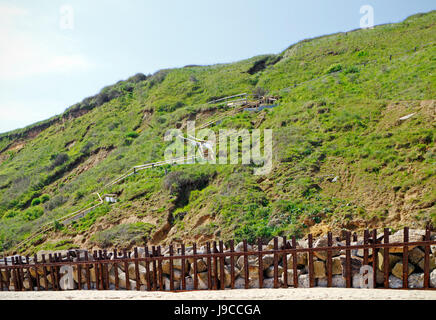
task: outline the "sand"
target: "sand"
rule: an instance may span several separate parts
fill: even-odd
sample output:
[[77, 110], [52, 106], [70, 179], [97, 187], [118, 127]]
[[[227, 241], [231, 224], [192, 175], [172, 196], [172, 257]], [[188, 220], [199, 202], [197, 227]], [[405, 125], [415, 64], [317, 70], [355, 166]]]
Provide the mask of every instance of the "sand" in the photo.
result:
[[47, 292], [0, 292], [0, 300], [106, 300], [215, 300], [436, 300], [436, 291], [412, 290], [362, 289], [325, 288], [297, 289], [260, 289], [238, 290], [210, 291], [182, 292], [178, 293], [166, 292], [147, 292], [125, 291], [71, 291], [55, 292], [51, 291]]

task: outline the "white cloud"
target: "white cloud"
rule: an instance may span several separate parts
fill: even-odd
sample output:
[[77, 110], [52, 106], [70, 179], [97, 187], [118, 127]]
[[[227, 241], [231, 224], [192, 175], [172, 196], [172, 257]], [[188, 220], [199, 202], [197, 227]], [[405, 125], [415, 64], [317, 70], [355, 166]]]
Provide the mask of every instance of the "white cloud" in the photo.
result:
[[94, 66], [85, 56], [77, 51], [72, 44], [72, 40], [64, 37], [59, 37], [59, 30], [55, 28], [43, 30], [43, 32], [34, 26], [40, 26], [40, 20], [25, 9], [10, 5], [1, 4], [0, 7], [0, 78], [6, 79], [11, 78], [27, 77], [35, 75], [48, 74], [68, 74], [74, 72], [82, 72], [88, 70]]

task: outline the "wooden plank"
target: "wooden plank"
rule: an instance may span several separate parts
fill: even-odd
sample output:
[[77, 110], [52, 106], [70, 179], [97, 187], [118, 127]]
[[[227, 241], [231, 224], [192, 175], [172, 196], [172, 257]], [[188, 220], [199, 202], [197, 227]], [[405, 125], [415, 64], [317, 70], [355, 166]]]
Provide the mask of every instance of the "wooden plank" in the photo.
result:
[[[158, 273], [157, 266], [157, 261], [154, 259], [152, 259], [153, 279], [152, 284], [153, 282], [152, 290], [155, 291], [157, 290], [158, 286], [158, 276], [157, 271]], [[160, 245], [157, 250], [155, 246], [152, 246], [152, 257], [160, 256]], [[161, 282], [159, 282], [159, 289], [163, 291], [164, 290], [163, 277]], [[159, 263], [159, 272], [160, 274], [161, 263]]]
[[213, 254], [214, 252], [213, 259], [213, 275], [214, 273], [213, 288], [214, 290], [218, 290], [218, 260], [216, 255], [214, 255], [218, 252], [217, 248], [217, 244], [216, 241], [213, 241]]
[[[197, 254], [197, 244], [195, 243], [193, 243], [193, 264], [192, 262], [193, 268], [193, 274], [194, 290], [198, 290], [198, 265], [196, 256]], [[209, 276], [210, 274], [210, 268], [208, 268]], [[210, 290], [211, 286], [209, 283], [209, 288]]]
[[351, 288], [352, 286], [352, 282], [351, 263], [351, 251], [349, 248], [349, 247], [351, 244], [351, 234], [348, 230], [346, 233], [346, 278], [346, 286], [347, 288]]
[[[231, 289], [234, 289], [235, 287], [235, 258], [232, 254], [231, 256], [230, 263], [231, 281]], [[232, 253], [236, 252], [234, 250], [234, 240], [230, 240], [229, 247], [230, 245], [230, 252]]]
[[[59, 291], [59, 289], [56, 282], [55, 273], [54, 267], [50, 266], [51, 277], [52, 281], [52, 286], [54, 290]], [[52, 263], [54, 262], [54, 258], [53, 258], [52, 254], [49, 254], [49, 262]]]
[[258, 238], [258, 243], [257, 241], [258, 249], [258, 274], [259, 288], [263, 288], [263, 264], [262, 245], [262, 239], [260, 238]]
[[[369, 230], [365, 229], [364, 232], [364, 243], [365, 247], [364, 250], [363, 265], [367, 266], [368, 265], [369, 255], [369, 250], [367, 246], [369, 245]], [[368, 287], [370, 279], [368, 277], [365, 281], [365, 285]], [[368, 272], [365, 272], [365, 276], [367, 273]]]
[[[30, 260], [28, 255], [26, 255], [26, 265], [28, 266], [26, 270], [27, 270], [27, 276], [29, 280], [30, 290], [30, 291], [34, 291], [33, 281], [32, 278], [30, 270]], [[1, 278], [0, 280], [0, 285], [1, 283]], [[1, 271], [0, 274], [1, 276]]]
[[376, 247], [377, 241], [377, 231], [375, 228], [372, 233], [372, 249], [373, 253], [372, 257], [373, 257], [372, 261], [373, 265], [373, 288], [376, 288], [377, 286], [377, 269], [378, 251]]
[[[225, 257], [223, 256], [219, 258], [220, 262], [220, 286], [221, 290], [224, 290], [225, 288], [225, 273], [224, 269]], [[224, 247], [223, 242], [221, 239], [219, 242], [219, 251], [220, 253], [224, 253]]]
[[247, 240], [243, 240], [243, 245], [244, 259], [243, 257], [244, 263], [244, 267], [245, 285], [245, 289], [248, 289], [249, 287], [249, 267], [247, 251], [248, 251]]
[[[213, 289], [212, 276], [212, 266], [211, 262], [212, 260], [210, 256], [208, 256], [207, 259], [208, 277], [208, 289], [211, 290]], [[210, 242], [207, 242], [206, 246], [207, 254], [210, 255], [211, 253], [211, 247]]]
[[[333, 251], [329, 250], [327, 252], [327, 259], [326, 263], [327, 271], [327, 287], [332, 287], [332, 264], [332, 252]], [[333, 246], [333, 242], [332, 233], [330, 232], [329, 231], [327, 237], [328, 243], [328, 247], [332, 247]]]
[[[285, 255], [284, 253], [282, 258], [283, 272], [283, 287], [286, 288], [288, 287], [288, 276], [287, 267], [288, 263], [287, 258], [287, 252]], [[287, 249], [287, 240], [286, 236], [283, 236], [283, 249]], [[262, 271], [262, 278], [263, 276], [263, 269]]]
[[[293, 278], [294, 288], [298, 288], [298, 278], [297, 261], [298, 261], [297, 257], [297, 253], [295, 250], [292, 254], [293, 264]], [[296, 237], [294, 236], [292, 236], [291, 240], [293, 249], [296, 249], [297, 247]]]
[[409, 242], [409, 228], [407, 227], [405, 227], [403, 233], [403, 240], [404, 244], [403, 249], [403, 288], [406, 289], [408, 288], [408, 264], [409, 266], [408, 259], [408, 252], [409, 252], [407, 243]]
[[37, 254], [34, 254], [34, 264], [35, 268], [34, 266], [35, 274], [37, 291], [39, 291], [41, 290], [40, 283], [40, 278], [37, 265], [38, 265], [37, 256]]
[[138, 253], [138, 249], [136, 246], [134, 249], [134, 253], [135, 263], [134, 261], [135, 269], [136, 286], [136, 290], [139, 291], [140, 291], [141, 283], [139, 269], [139, 263], [137, 259], [139, 258]]
[[145, 264], [146, 272], [147, 290], [150, 291], [152, 290], [151, 283], [150, 263], [150, 259], [149, 261], [150, 256], [149, 249], [147, 245], [145, 248], [145, 255], [146, 259]]
[[[159, 259], [157, 262], [157, 266], [158, 270], [157, 269], [159, 280], [159, 287], [161, 291], [164, 290], [164, 284], [162, 266], [162, 260]], [[162, 252], [161, 246], [158, 246], [157, 248], [157, 252], [156, 252], [158, 257], [162, 256]], [[155, 264], [156, 266], [156, 261]]]
[[[181, 267], [182, 277], [181, 288], [182, 290], [186, 290], [186, 262], [185, 258], [181, 258]], [[181, 255], [184, 256], [185, 256], [185, 245], [183, 242], [181, 245]]]
[[[81, 264], [77, 264], [77, 270], [78, 286], [78, 290], [82, 290], [82, 266]], [[76, 251], [76, 255], [78, 263], [79, 262], [81, 261], [80, 253], [77, 249]], [[70, 253], [68, 251], [68, 260], [71, 264], [72, 260]]]
[[123, 249], [123, 254], [124, 266], [124, 270], [126, 282], [126, 290], [130, 290], [131, 289], [130, 284], [129, 268], [128, 257], [127, 250], [125, 249]]
[[[48, 279], [47, 268], [44, 264], [43, 269], [43, 275], [44, 273], [43, 277], [45, 286], [45, 290], [48, 290], [49, 284]], [[42, 254], [42, 263], [45, 264], [46, 262], [45, 254]]]
[[[91, 279], [90, 270], [90, 266], [87, 262], [85, 265], [86, 275], [86, 279], [87, 289], [90, 290], [91, 290]], [[85, 251], [85, 261], [88, 262], [89, 260], [88, 251]]]
[[[115, 285], [115, 290], [119, 290], [119, 279], [118, 264], [119, 263], [115, 262], [113, 264], [114, 271]], [[114, 260], [118, 259], [118, 253], [117, 249], [114, 249], [113, 253], [114, 255]]]
[[[109, 264], [107, 263], [104, 264], [105, 282], [105, 289], [108, 290], [110, 289], [109, 269]], [[109, 259], [107, 252], [107, 250], [104, 250], [103, 252], [104, 260], [108, 261]]]
[[[174, 259], [170, 258], [169, 262], [170, 264], [170, 291], [174, 291], [174, 271], [173, 260]], [[171, 256], [169, 257], [173, 257], [174, 253], [173, 250], [173, 246], [172, 243], [169, 247], [169, 254]]]
[[[389, 287], [389, 275], [390, 269], [389, 271], [390, 266], [389, 255], [389, 248], [385, 246], [384, 251], [383, 263], [384, 265], [384, 286], [387, 290]], [[389, 237], [390, 233], [388, 228], [385, 228], [384, 231], [384, 243], [388, 244], [389, 242]]]
[[[424, 287], [425, 289], [429, 289], [430, 279], [430, 245], [427, 244], [425, 247], [424, 264]], [[425, 241], [431, 241], [431, 237], [430, 230], [429, 228], [426, 228]]]
[[279, 287], [278, 280], [278, 253], [277, 255], [278, 247], [278, 238], [276, 237], [274, 237], [274, 248], [273, 261], [274, 271], [273, 269], [274, 281], [274, 288], [278, 288]]
[[309, 268], [309, 287], [314, 287], [315, 280], [314, 275], [314, 255], [312, 250], [309, 249], [313, 248], [313, 238], [312, 234], [309, 234], [308, 237], [309, 258], [309, 264], [308, 262]]

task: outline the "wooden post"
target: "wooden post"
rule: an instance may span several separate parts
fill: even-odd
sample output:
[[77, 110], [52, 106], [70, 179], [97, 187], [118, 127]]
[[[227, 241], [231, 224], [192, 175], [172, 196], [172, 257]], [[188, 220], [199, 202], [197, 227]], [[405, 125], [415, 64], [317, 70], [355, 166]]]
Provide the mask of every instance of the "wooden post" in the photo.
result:
[[[85, 264], [86, 272], [86, 278], [87, 286], [88, 290], [91, 290], [91, 286], [90, 271], [90, 267], [88, 263]], [[85, 261], [88, 262], [89, 260], [88, 251], [85, 251]]]
[[[386, 289], [389, 288], [389, 274], [390, 270], [389, 253], [389, 247], [385, 247], [384, 250], [383, 265], [384, 263], [384, 286]], [[388, 228], [385, 228], [384, 231], [384, 243], [387, 244], [389, 243], [389, 235], [390, 233]]]
[[262, 247], [262, 239], [260, 238], [258, 238], [258, 270], [259, 284], [259, 288], [263, 288], [263, 266]]
[[[119, 290], [119, 278], [118, 267], [118, 263], [116, 262], [114, 262], [113, 265], [114, 270], [115, 286], [115, 290]], [[117, 249], [114, 249], [113, 253], [114, 255], [114, 261], [116, 261], [118, 258], [118, 254]]]
[[247, 240], [243, 240], [244, 262], [244, 267], [245, 285], [245, 289], [248, 289], [249, 287], [249, 267], [247, 251], [248, 251]]
[[146, 259], [145, 264], [146, 272], [147, 290], [150, 291], [151, 291], [151, 281], [150, 264], [150, 255], [148, 246], [146, 246], [145, 249], [145, 255]]
[[[231, 289], [234, 289], [235, 287], [235, 256], [231, 255], [230, 265], [231, 279]], [[234, 240], [230, 240], [230, 252], [232, 253], [236, 252], [234, 250]]]
[[[287, 257], [287, 253], [283, 253], [282, 263], [283, 265], [283, 278], [284, 282], [282, 286], [285, 288], [289, 287], [288, 286], [288, 282], [287, 265], [288, 264]], [[286, 236], [283, 236], [283, 249], [287, 250], [287, 240]]]
[[[426, 244], [425, 247], [424, 266], [424, 288], [427, 289], [429, 288], [430, 272], [430, 248], [429, 244]], [[425, 240], [426, 242], [430, 242], [431, 240], [430, 229], [428, 228], [426, 228]]]
[[[220, 284], [221, 290], [224, 290], [225, 288], [225, 274], [224, 267], [225, 257], [223, 256], [221, 257], [220, 258]], [[221, 239], [219, 242], [219, 250], [221, 254], [224, 254], [224, 247], [223, 242]]]
[[173, 260], [172, 258], [174, 254], [173, 251], [173, 245], [170, 245], [169, 248], [170, 261], [169, 259], [170, 266], [170, 291], [174, 291], [174, 271]]
[[[327, 265], [326, 263], [327, 271], [327, 287], [332, 287], [332, 252], [333, 251], [329, 250], [327, 252]], [[328, 232], [328, 247], [331, 248], [333, 244], [332, 233], [330, 232]]]
[[208, 256], [207, 259], [208, 277], [208, 288], [210, 291], [213, 287], [212, 278], [212, 269], [210, 253], [211, 255], [211, 249], [210, 242], [207, 242], [207, 252]]
[[126, 249], [123, 249], [123, 256], [124, 264], [124, 268], [126, 283], [126, 290], [130, 290], [130, 284], [129, 267], [127, 251]]
[[[186, 273], [186, 268], [185, 264], [186, 262], [185, 258], [181, 258], [181, 262], [182, 266], [181, 267], [182, 277], [181, 288], [182, 290], [186, 290], [186, 277], [185, 279]], [[184, 256], [185, 256], [185, 245], [183, 242], [181, 245], [181, 255]]]
[[297, 249], [296, 237], [294, 236], [293, 235], [291, 240], [292, 244], [292, 247], [294, 250], [292, 254], [293, 264], [293, 278], [294, 288], [298, 288], [298, 280], [297, 259], [297, 253], [296, 249]]
[[139, 270], [139, 266], [138, 257], [139, 259], [138, 253], [138, 249], [136, 246], [134, 249], [134, 253], [135, 263], [134, 261], [135, 269], [136, 286], [136, 290], [140, 292], [141, 282]]
[[[157, 259], [157, 263], [159, 282], [159, 287], [162, 292], [164, 289], [164, 284], [162, 266], [162, 261], [160, 258], [158, 261]], [[158, 246], [157, 249], [156, 255], [159, 257], [163, 256], [162, 255], [162, 250], [161, 246]], [[154, 269], [156, 266], [156, 262], [154, 262]], [[154, 247], [153, 250], [155, 251]]]
[[[365, 229], [367, 230], [364, 230], [364, 252], [363, 265], [367, 266], [368, 265], [369, 255], [368, 244], [369, 246], [369, 230]], [[365, 285], [369, 285], [369, 278], [365, 280]], [[364, 273], [367, 274], [367, 272]]]
[[346, 234], [346, 286], [347, 288], [351, 288], [352, 287], [352, 283], [351, 264], [351, 251], [349, 248], [349, 247], [351, 244], [351, 236], [349, 231], [347, 231]]
[[404, 244], [403, 249], [403, 288], [406, 289], [408, 288], [408, 245], [407, 245], [409, 241], [409, 228], [407, 227], [405, 227], [403, 231], [403, 240]]
[[313, 238], [312, 234], [309, 234], [308, 237], [309, 256], [309, 277], [310, 287], [314, 287], [315, 283], [314, 274], [314, 264], [313, 249], [312, 251], [313, 245]]
[[217, 246], [216, 241], [213, 241], [213, 254], [214, 252], [213, 259], [213, 269], [214, 277], [213, 286], [214, 290], [217, 290], [218, 288], [218, 265], [217, 256], [215, 255], [217, 252]]
[[[195, 243], [193, 243], [193, 254], [194, 258], [193, 265], [194, 290], [198, 290], [198, 275], [197, 256], [196, 258], [197, 252], [197, 244]], [[208, 265], [208, 275], [210, 279], [210, 269]], [[211, 287], [209, 282], [209, 289]]]
[[278, 248], [278, 238], [276, 237], [274, 237], [274, 253], [273, 257], [274, 273], [274, 288], [278, 288], [279, 287], [278, 280], [278, 252], [277, 254]]
[[36, 281], [37, 291], [40, 291], [41, 290], [40, 283], [40, 279], [37, 264], [38, 266], [37, 255], [38, 254], [34, 254], [34, 266], [35, 266], [34, 268], [36, 276]]
[[373, 288], [376, 288], [377, 286], [377, 269], [378, 251], [376, 247], [377, 241], [377, 232], [375, 228], [372, 233], [372, 237], [373, 241], [372, 245], [373, 255]]

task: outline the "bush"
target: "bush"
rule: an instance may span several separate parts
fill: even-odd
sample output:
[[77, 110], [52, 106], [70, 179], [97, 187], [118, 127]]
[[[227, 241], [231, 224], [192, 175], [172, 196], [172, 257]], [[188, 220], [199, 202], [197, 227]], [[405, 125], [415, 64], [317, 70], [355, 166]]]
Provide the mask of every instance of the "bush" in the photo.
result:
[[335, 65], [331, 65], [326, 71], [326, 74], [329, 74], [341, 71], [342, 69], [342, 65], [340, 64], [333, 64]]
[[31, 205], [32, 206], [36, 206], [41, 204], [41, 199], [37, 198], [36, 198], [32, 200]]
[[344, 74], [357, 73], [359, 73], [359, 71], [358, 67], [354, 66], [349, 66], [351, 67], [347, 67], [344, 71]]
[[8, 211], [3, 215], [3, 219], [9, 219], [14, 217], [18, 215], [19, 213], [19, 211], [14, 210], [10, 210]]
[[210, 179], [215, 175], [215, 172], [206, 172], [202, 171], [196, 172], [176, 171], [174, 172], [170, 172], [165, 178], [163, 184], [164, 188], [170, 192], [170, 193], [175, 195], [180, 194], [184, 190], [188, 189], [189, 190], [201, 189], [205, 187], [208, 183]]
[[139, 135], [140, 134], [134, 131], [131, 132], [127, 133], [126, 136], [127, 138], [131, 138], [134, 139], [138, 137]]
[[41, 203], [45, 203], [50, 200], [50, 196], [46, 194], [45, 194], [40, 197], [41, 201]]
[[69, 156], [67, 154], [63, 153], [56, 155], [52, 163], [51, 167], [52, 169], [61, 165], [65, 163], [69, 160]]
[[44, 211], [42, 207], [36, 206], [37, 207], [32, 207], [23, 212], [23, 219], [27, 221], [32, 221], [37, 219], [41, 216], [43, 215]]

